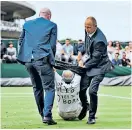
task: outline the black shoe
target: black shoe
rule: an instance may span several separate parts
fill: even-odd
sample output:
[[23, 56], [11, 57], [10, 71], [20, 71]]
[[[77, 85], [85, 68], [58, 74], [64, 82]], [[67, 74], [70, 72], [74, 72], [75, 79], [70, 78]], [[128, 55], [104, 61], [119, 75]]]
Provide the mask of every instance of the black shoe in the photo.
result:
[[47, 120], [43, 119], [43, 123], [50, 125], [56, 125], [58, 123], [56, 122], [52, 119], [51, 120]]
[[95, 124], [96, 122], [96, 120], [94, 119], [89, 118], [87, 124]]
[[81, 112], [79, 116], [78, 117], [79, 121], [80, 120], [84, 119], [86, 115], [88, 110], [89, 110], [89, 105], [88, 105], [84, 107], [83, 107]]

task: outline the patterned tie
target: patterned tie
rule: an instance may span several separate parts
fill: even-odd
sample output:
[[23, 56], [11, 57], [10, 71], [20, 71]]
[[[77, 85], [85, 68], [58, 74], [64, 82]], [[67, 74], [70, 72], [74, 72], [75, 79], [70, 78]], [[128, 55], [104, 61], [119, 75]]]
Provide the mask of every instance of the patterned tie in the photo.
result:
[[86, 38], [86, 52], [89, 56], [90, 54], [90, 50], [89, 50], [91, 39], [89, 35], [87, 33]]

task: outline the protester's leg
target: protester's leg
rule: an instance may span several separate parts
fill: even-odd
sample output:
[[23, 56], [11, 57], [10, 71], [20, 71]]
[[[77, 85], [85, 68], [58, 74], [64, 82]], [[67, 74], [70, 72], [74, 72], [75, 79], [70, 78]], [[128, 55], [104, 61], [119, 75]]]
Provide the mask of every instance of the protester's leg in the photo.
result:
[[103, 80], [104, 76], [104, 74], [100, 75], [98, 75], [93, 77], [89, 87], [89, 93], [90, 99], [90, 103], [89, 118], [91, 119], [95, 119], [95, 115], [97, 110], [98, 100], [97, 92], [98, 92], [100, 82]]
[[52, 66], [48, 63], [48, 59], [47, 61], [45, 57], [44, 59], [39, 62], [43, 62], [41, 63], [36, 63], [36, 65], [35, 65], [37, 69], [37, 71], [38, 71], [41, 78], [42, 83], [43, 87], [44, 91], [45, 89], [44, 105], [44, 109], [43, 111], [44, 115], [44, 119], [49, 120], [53, 119], [52, 118], [52, 109], [54, 101], [55, 94], [55, 90], [54, 77], [54, 72]]
[[28, 71], [32, 82], [34, 94], [35, 98], [38, 108], [40, 114], [43, 118], [43, 114], [44, 102], [44, 97], [43, 99], [44, 96], [43, 89], [40, 76], [39, 75], [37, 71], [33, 66], [32, 63], [26, 63], [25, 65]]

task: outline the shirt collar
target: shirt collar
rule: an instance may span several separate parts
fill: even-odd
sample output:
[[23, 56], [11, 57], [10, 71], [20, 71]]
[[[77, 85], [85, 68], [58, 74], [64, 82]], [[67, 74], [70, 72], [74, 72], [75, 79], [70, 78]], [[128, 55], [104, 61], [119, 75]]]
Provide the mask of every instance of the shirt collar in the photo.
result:
[[91, 34], [87, 33], [90, 38], [94, 35], [97, 29]]

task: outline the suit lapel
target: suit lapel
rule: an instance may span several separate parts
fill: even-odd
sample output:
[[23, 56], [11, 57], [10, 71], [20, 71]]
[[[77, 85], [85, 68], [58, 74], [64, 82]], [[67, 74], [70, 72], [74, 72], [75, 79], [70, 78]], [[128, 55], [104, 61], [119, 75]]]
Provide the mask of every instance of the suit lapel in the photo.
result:
[[91, 46], [94, 42], [94, 40], [96, 36], [98, 29], [98, 27], [96, 31], [91, 38], [89, 48], [90, 51]]

